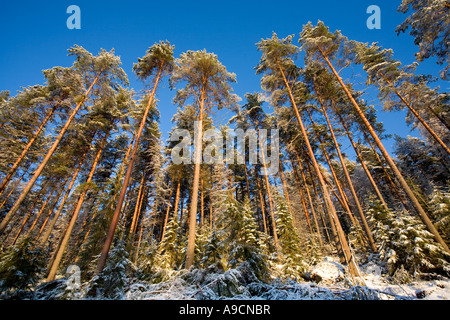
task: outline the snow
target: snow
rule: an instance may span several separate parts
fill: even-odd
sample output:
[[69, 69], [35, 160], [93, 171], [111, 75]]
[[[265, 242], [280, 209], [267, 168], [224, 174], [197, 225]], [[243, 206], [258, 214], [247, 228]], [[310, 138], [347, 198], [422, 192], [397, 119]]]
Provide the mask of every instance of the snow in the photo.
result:
[[[370, 262], [361, 267], [362, 284], [356, 285], [353, 279], [349, 279], [345, 267], [340, 264], [336, 258], [326, 256], [322, 261], [312, 268], [309, 273], [313, 281], [307, 282], [293, 280], [283, 281], [274, 278], [270, 283], [254, 282], [243, 284], [242, 274], [236, 269], [229, 270], [224, 273], [214, 273], [208, 274], [203, 270], [184, 271], [167, 281], [156, 284], [150, 284], [136, 283], [131, 286], [126, 295], [125, 299], [136, 300], [188, 300], [201, 299], [212, 300], [216, 299], [275, 300], [340, 300], [363, 299], [400, 300], [446, 300], [450, 299], [450, 279], [445, 278], [429, 281], [413, 281], [407, 285], [397, 283], [380, 272], [380, 268], [374, 263]], [[232, 288], [229, 292], [231, 296], [222, 295], [217, 291], [218, 284], [224, 284]]]
[[[246, 270], [238, 268], [220, 272], [204, 269], [197, 269], [174, 271], [168, 271], [161, 277], [162, 281], [158, 283], [153, 283], [135, 278], [127, 278], [127, 285], [117, 299], [132, 300], [270, 300], [420, 300], [450, 300], [450, 279], [444, 277], [434, 276], [434, 280], [415, 280], [407, 284], [401, 284], [382, 273], [380, 268], [374, 260], [360, 266], [361, 277], [357, 282], [348, 276], [347, 268], [340, 264], [338, 258], [332, 257], [325, 257], [322, 261], [309, 269], [309, 280], [299, 279], [284, 280], [277, 278], [265, 283], [259, 281], [246, 274]], [[105, 297], [87, 297], [85, 293], [89, 291], [89, 282], [82, 284], [80, 289], [73, 291], [67, 289], [67, 279], [63, 278], [54, 281], [41, 284], [34, 292], [32, 299], [105, 299]], [[31, 298], [26, 295], [25, 299]]]
[[330, 284], [334, 284], [336, 282], [343, 280], [344, 276], [344, 268], [330, 257], [325, 257], [324, 260], [315, 266], [313, 268], [311, 272], [312, 277], [315, 278], [321, 279], [321, 282]]

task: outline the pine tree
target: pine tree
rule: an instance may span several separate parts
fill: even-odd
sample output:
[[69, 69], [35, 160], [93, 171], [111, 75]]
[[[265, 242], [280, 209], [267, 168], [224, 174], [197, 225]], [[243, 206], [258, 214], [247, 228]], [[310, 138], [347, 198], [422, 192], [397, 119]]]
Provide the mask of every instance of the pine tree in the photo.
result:
[[328, 213], [336, 226], [336, 247], [342, 247], [342, 252], [345, 260], [350, 263], [349, 267], [352, 274], [357, 275], [357, 269], [355, 260], [351, 253], [344, 233], [338, 219], [334, 205], [332, 202], [329, 190], [322, 175], [308, 136], [307, 132], [298, 107], [298, 102], [303, 102], [305, 99], [305, 93], [304, 84], [298, 81], [300, 71], [293, 61], [293, 57], [298, 54], [299, 48], [292, 44], [293, 35], [289, 36], [284, 39], [279, 39], [274, 32], [272, 38], [264, 40], [257, 44], [258, 48], [263, 54], [257, 69], [257, 74], [265, 74], [261, 81], [262, 87], [272, 93], [272, 101], [277, 105], [288, 98], [295, 113], [295, 117], [299, 125], [302, 137], [305, 144], [307, 153], [319, 180], [319, 184], [324, 198]]
[[449, 275], [450, 269], [450, 255], [440, 246], [433, 241], [433, 235], [427, 231], [425, 227], [418, 218], [413, 216], [406, 212], [395, 212], [388, 210], [381, 206], [379, 201], [373, 200], [369, 211], [370, 221], [373, 226], [375, 240], [379, 243], [380, 248], [379, 253], [381, 258], [386, 264], [387, 271], [390, 275], [394, 275], [397, 271], [403, 269], [409, 272], [410, 275], [432, 272]]
[[114, 235], [119, 219], [132, 171], [138, 147], [140, 142], [140, 138], [144, 128], [150, 108], [154, 102], [155, 95], [158, 84], [162, 77], [170, 73], [173, 67], [173, 53], [174, 47], [168, 41], [155, 44], [147, 50], [146, 55], [142, 58], [138, 58], [138, 63], [133, 66], [133, 69], [140, 79], [145, 80], [154, 75], [154, 83], [153, 88], [147, 99], [147, 103], [142, 116], [136, 135], [132, 151], [120, 193], [111, 224], [98, 264], [97, 273], [100, 273], [105, 265], [109, 250], [113, 240]]
[[101, 273], [97, 275], [92, 279], [86, 295], [99, 298], [114, 299], [120, 299], [124, 296], [124, 291], [129, 284], [135, 270], [132, 263], [128, 258], [129, 254], [126, 250], [126, 243], [120, 239], [111, 250], [108, 261]]
[[344, 82], [331, 61], [337, 58], [338, 53], [346, 50], [344, 45], [345, 41], [345, 37], [338, 31], [332, 34], [324, 24], [320, 20], [315, 28], [310, 22], [304, 26], [300, 36], [299, 42], [302, 44], [302, 48], [310, 58], [316, 57], [324, 62], [329, 68], [335, 77], [350, 102], [372, 137], [400, 183], [403, 189], [408, 196], [412, 204], [429, 231], [434, 235], [436, 242], [443, 246], [446, 251], [450, 253], [450, 250], [430, 220], [427, 214], [422, 207], [403, 176], [384, 146], [379, 137], [373, 128], [366, 116], [361, 109], [350, 89]]
[[10, 247], [0, 255], [0, 291], [8, 292], [12, 289], [24, 290], [28, 290], [37, 283], [44, 268], [46, 257], [46, 252], [43, 247], [36, 246], [32, 238], [30, 237], [21, 237], [16, 244]]
[[278, 230], [280, 241], [281, 253], [283, 254], [278, 258], [282, 265], [282, 276], [289, 278], [300, 278], [302, 274], [306, 271], [306, 264], [304, 260], [303, 254], [301, 249], [302, 245], [294, 226], [292, 216], [288, 209], [285, 199], [278, 194], [277, 199], [276, 215], [277, 219]]
[[398, 8], [398, 12], [407, 13], [411, 10], [411, 14], [396, 29], [397, 35], [408, 30], [411, 27], [410, 35], [414, 37], [414, 44], [419, 45], [419, 52], [416, 53], [416, 60], [419, 62], [431, 57], [436, 56], [438, 65], [447, 64], [440, 74], [442, 79], [447, 79], [449, 74], [449, 64], [450, 60], [449, 47], [449, 22], [448, 18], [450, 5], [446, 1], [432, 0], [403, 0]]
[[[123, 83], [128, 84], [128, 80], [125, 73], [120, 67], [120, 59], [114, 55], [114, 51], [109, 52], [102, 50], [97, 57], [94, 56], [83, 48], [78, 46], [69, 49], [69, 55], [75, 55], [77, 58], [72, 67], [64, 72], [65, 81], [59, 85], [64, 86], [71, 85], [76, 82], [75, 93], [82, 92], [82, 95], [76, 95], [73, 99], [74, 108], [55, 140], [29, 181], [12, 207], [2, 221], [0, 225], [0, 234], [3, 233], [7, 225], [18, 210], [21, 204], [39, 177], [58, 146], [73, 120], [82, 106], [87, 102], [91, 94], [95, 94], [97, 90], [104, 91]], [[84, 83], [74, 81], [72, 77], [83, 79]]]
[[191, 98], [195, 101], [195, 110], [198, 111], [197, 126], [197, 138], [194, 142], [195, 147], [194, 154], [194, 169], [192, 193], [191, 205], [189, 213], [189, 238], [187, 251], [186, 266], [187, 270], [192, 265], [194, 258], [195, 240], [197, 217], [197, 204], [200, 178], [201, 154], [203, 131], [203, 124], [204, 114], [208, 114], [215, 104], [219, 110], [225, 107], [233, 108], [237, 100], [237, 96], [231, 93], [232, 91], [230, 83], [236, 82], [236, 77], [234, 73], [229, 73], [223, 65], [218, 60], [216, 55], [204, 51], [189, 51], [181, 55], [176, 61], [176, 66], [170, 81], [173, 89], [180, 82], [186, 82], [185, 88], [178, 90], [174, 101], [181, 106], [184, 105], [187, 100]]
[[[444, 136], [439, 133], [439, 127], [434, 128], [430, 125], [431, 121], [424, 119], [429, 111], [446, 125], [446, 120], [439, 116], [433, 109], [438, 106], [430, 105], [430, 101], [430, 97], [434, 97], [437, 93], [426, 86], [422, 80], [416, 85], [416, 78], [409, 69], [415, 69], [415, 65], [412, 67], [408, 66], [400, 69], [400, 62], [393, 59], [393, 54], [392, 50], [383, 49], [375, 44], [369, 45], [360, 43], [355, 41], [351, 41], [350, 45], [355, 52], [355, 62], [363, 64], [364, 69], [368, 74], [368, 84], [375, 83], [379, 89], [379, 96], [385, 102], [384, 105], [385, 110], [408, 108], [409, 113], [423, 126], [424, 130], [431, 138], [437, 144], [448, 154], [450, 154], [450, 149], [444, 141], [446, 136], [448, 136], [448, 131], [444, 130]], [[436, 97], [431, 102], [437, 102]], [[401, 103], [397, 102], [398, 98]]]
[[223, 204], [224, 208], [224, 212], [219, 224], [222, 235], [222, 246], [227, 248], [228, 254], [227, 258], [229, 267], [239, 269], [243, 271], [249, 279], [267, 281], [269, 274], [269, 267], [267, 257], [263, 252], [260, 245], [259, 236], [253, 216], [250, 201], [246, 196], [243, 203], [238, 203], [230, 194]]

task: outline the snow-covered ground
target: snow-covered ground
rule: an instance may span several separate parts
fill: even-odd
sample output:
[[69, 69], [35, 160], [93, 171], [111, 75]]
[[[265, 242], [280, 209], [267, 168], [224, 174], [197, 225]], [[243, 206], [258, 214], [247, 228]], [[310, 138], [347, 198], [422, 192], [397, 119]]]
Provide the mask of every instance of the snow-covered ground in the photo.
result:
[[377, 268], [370, 264], [361, 268], [361, 279], [349, 279], [346, 270], [335, 258], [328, 257], [309, 271], [312, 281], [308, 282], [291, 280], [287, 281], [282, 281], [275, 279], [269, 284], [255, 282], [243, 285], [242, 273], [234, 269], [218, 274], [214, 273], [208, 274], [201, 270], [197, 270], [172, 276], [170, 280], [156, 284], [149, 284], [140, 282], [132, 284], [127, 291], [123, 298], [134, 300], [157, 300], [224, 299], [269, 300], [342, 300], [357, 299], [410, 300], [414, 299], [443, 300], [450, 299], [450, 279], [426, 281], [414, 281], [408, 284], [401, 284], [395, 283], [379, 273]]
[[[165, 280], [158, 283], [152, 283], [134, 278], [127, 280], [123, 292], [114, 299], [137, 300], [224, 300], [228, 299], [239, 300], [373, 300], [450, 300], [450, 279], [442, 277], [437, 280], [418, 280], [405, 284], [400, 284], [391, 278], [381, 274], [380, 269], [375, 263], [370, 262], [360, 267], [361, 278], [355, 279], [350, 278], [345, 267], [340, 264], [338, 259], [333, 257], [327, 257], [310, 269], [308, 273], [308, 280], [287, 280], [273, 279], [268, 283], [264, 283], [251, 278], [245, 269], [233, 269], [217, 273], [211, 271], [196, 269], [177, 271], [162, 271], [159, 278]], [[89, 283], [85, 283], [74, 292], [67, 292], [66, 287], [66, 279], [62, 278], [48, 283], [43, 283], [37, 288], [32, 296], [23, 297], [27, 299], [106, 299], [101, 296], [87, 297], [86, 293], [89, 289]]]

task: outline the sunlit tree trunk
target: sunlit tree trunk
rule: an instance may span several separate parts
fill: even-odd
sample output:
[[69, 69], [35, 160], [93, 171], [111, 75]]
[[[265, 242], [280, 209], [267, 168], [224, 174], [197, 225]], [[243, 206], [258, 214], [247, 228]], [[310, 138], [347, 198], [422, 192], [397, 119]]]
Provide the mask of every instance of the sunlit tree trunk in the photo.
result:
[[21, 176], [14, 185], [11, 189], [9, 193], [7, 194], [5, 198], [0, 205], [0, 209], [3, 208], [4, 204], [6, 203], [8, 199], [11, 195], [16, 189], [19, 185], [22, 180], [28, 171], [28, 170], [30, 167], [28, 166], [25, 170]]
[[81, 209], [83, 202], [89, 188], [89, 185], [95, 172], [96, 168], [101, 156], [103, 149], [107, 142], [108, 134], [105, 134], [104, 138], [100, 145], [94, 160], [83, 190], [78, 199], [74, 212], [68, 225], [68, 228], [61, 242], [61, 246], [56, 253], [55, 259], [50, 269], [49, 274], [47, 277], [47, 281], [51, 281], [54, 280], [57, 271], [70, 237], [79, 213]]
[[21, 204], [27, 195], [34, 185], [36, 181], [41, 174], [44, 168], [51, 157], [55, 151], [63, 137], [79, 110], [86, 100], [94, 86], [97, 82], [102, 72], [101, 70], [97, 75], [83, 96], [82, 100], [78, 103], [67, 120], [53, 144], [51, 148], [50, 148], [33, 175], [31, 179], [30, 179], [20, 195], [13, 206], [8, 213], [4, 218], [0, 224], [0, 234], [3, 233], [7, 225], [13, 216], [18, 210]]
[[[377, 252], [377, 248], [371, 231], [359, 200], [352, 182], [347, 168], [338, 143], [332, 126], [322, 100], [319, 94], [318, 95], [319, 101], [324, 115], [336, 150], [345, 176], [349, 187], [357, 208], [359, 215], [364, 227], [364, 229], [368, 238], [370, 246], [373, 252]], [[376, 188], [381, 198], [384, 205], [386, 205], [382, 196], [379, 192], [378, 188]]]
[[54, 216], [46, 232], [40, 242], [41, 245], [47, 244], [46, 243], [50, 237], [52, 231], [61, 213], [68, 198], [76, 180], [81, 169], [86, 155], [86, 151], [81, 158], [74, 173], [73, 172], [72, 178], [66, 191], [64, 196], [59, 205], [57, 211]]
[[289, 98], [299, 124], [301, 132], [305, 142], [308, 153], [319, 180], [327, 208], [327, 210], [336, 226], [336, 230], [339, 241], [335, 245], [341, 245], [345, 260], [349, 267], [350, 273], [355, 276], [359, 276], [357, 264], [354, 257], [350, 250], [347, 240], [339, 220], [330, 196], [329, 191], [321, 174], [320, 169], [309, 141], [308, 135], [304, 126], [292, 92], [283, 70], [280, 64], [278, 64], [279, 70], [282, 75], [285, 86], [288, 91]]
[[[201, 163], [202, 142], [203, 130], [203, 117], [205, 98], [205, 93], [204, 88], [201, 92], [199, 107], [199, 113], [197, 125], [197, 133], [196, 140], [194, 143], [195, 147], [194, 154], [194, 173], [190, 209], [189, 218], [188, 245], [187, 243], [186, 259], [185, 268], [189, 269], [193, 262], [194, 257], [195, 241], [196, 231], [198, 198], [199, 186]], [[206, 84], [204, 82], [204, 87]]]
[[[309, 215], [305, 201], [303, 190], [301, 186], [300, 180], [297, 172], [295, 169], [294, 163], [291, 155], [289, 155], [293, 169], [293, 171], [297, 186], [299, 192], [299, 196], [302, 207], [308, 226], [311, 233], [313, 232]], [[297, 160], [297, 163], [300, 167], [300, 159], [296, 151], [295, 152]]]
[[[266, 191], [268, 199], [269, 207], [269, 211], [271, 219], [273, 233], [274, 243], [279, 252], [280, 248], [278, 241], [277, 229], [275, 219], [274, 211], [273, 207], [273, 203], [268, 175], [266, 164], [265, 156], [263, 150], [261, 139], [259, 139], [260, 149], [261, 149], [260, 154], [262, 157], [262, 164], [264, 171], [264, 179], [266, 187]], [[259, 127], [256, 125], [257, 132], [259, 137], [260, 137]], [[258, 174], [258, 172], [255, 173]]]
[[258, 174], [255, 169], [255, 171], [256, 179], [257, 183], [260, 201], [261, 210], [262, 214], [262, 219], [263, 223], [264, 233], [268, 234], [268, 231], [266, 221], [265, 211], [266, 211], [265, 207], [265, 203], [263, 197], [260, 181], [258, 177]]
[[142, 174], [142, 177], [139, 185], [139, 189], [137, 197], [131, 225], [129, 230], [129, 234], [130, 236], [134, 233], [138, 218], [139, 212], [140, 212], [139, 209], [141, 201], [143, 188], [144, 184], [144, 180], [145, 174]]
[[162, 65], [155, 79], [155, 82], [151, 93], [148, 100], [147, 105], [142, 118], [137, 132], [135, 136], [135, 140], [125, 176], [121, 189], [121, 191], [118, 200], [107, 235], [98, 263], [96, 271], [97, 275], [102, 271], [105, 265], [106, 261], [113, 239], [120, 217], [121, 212], [126, 193], [131, 176], [132, 171], [140, 140], [148, 115], [151, 106], [154, 100], [155, 93], [161, 76], [162, 70]]
[[[167, 206], [164, 222], [162, 227], [162, 231], [160, 243], [164, 241], [166, 227], [168, 222], [171, 205], [171, 201], [174, 185], [173, 181], [172, 184], [169, 196], [169, 200]], [[175, 201], [174, 205], [176, 209], [175, 210], [177, 209], [177, 202], [179, 198], [180, 186], [180, 177], [178, 180], [176, 194]], [[176, 210], [175, 212], [174, 215], [176, 214]]]
[[0, 195], [2, 194], [5, 189], [12, 178], [14, 174], [19, 167], [20, 164], [27, 154], [34, 142], [37, 138], [47, 123], [54, 113], [58, 106], [58, 104], [55, 104], [52, 108], [47, 114], [40, 126], [33, 135], [20, 155], [17, 159], [15, 163], [13, 164], [1, 183], [0, 184]]
[[382, 78], [389, 84], [394, 92], [407, 107], [411, 112], [419, 121], [423, 126], [442, 148], [446, 151], [449, 156], [450, 154], [450, 149], [435, 132], [426, 122], [413, 107], [412, 104], [407, 101], [404, 96], [399, 93], [399, 92], [385, 76], [381, 73]]
[[418, 200], [404, 178], [387, 151], [370, 123], [367, 119], [349, 90], [335, 69], [325, 53], [319, 48], [322, 55], [343, 89], [361, 119], [367, 128], [381, 152], [392, 169], [396, 177], [402, 186], [405, 192], [408, 196], [419, 215], [429, 231], [433, 234], [436, 241], [443, 246], [446, 251], [450, 253], [450, 250], [445, 242], [437, 230], [420, 204]]

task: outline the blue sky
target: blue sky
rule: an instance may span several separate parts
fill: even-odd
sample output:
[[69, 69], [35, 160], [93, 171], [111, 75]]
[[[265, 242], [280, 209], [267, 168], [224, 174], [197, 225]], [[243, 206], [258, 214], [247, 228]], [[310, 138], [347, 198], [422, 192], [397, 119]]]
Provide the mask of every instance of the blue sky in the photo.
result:
[[[70, 66], [73, 60], [67, 56], [67, 49], [77, 43], [95, 54], [102, 48], [109, 50], [113, 47], [122, 60], [124, 69], [130, 80], [130, 86], [138, 92], [143, 87], [132, 72], [132, 65], [154, 43], [166, 39], [176, 46], [176, 56], [185, 51], [205, 49], [215, 53], [228, 70], [237, 74], [238, 83], [234, 85], [235, 92], [243, 98], [246, 92], [260, 91], [260, 76], [255, 75], [254, 68], [261, 57], [254, 44], [262, 38], [268, 38], [274, 30], [280, 38], [295, 33], [295, 44], [303, 25], [310, 21], [315, 24], [319, 18], [333, 31], [338, 29], [349, 38], [365, 42], [378, 42], [385, 47], [394, 49], [395, 57], [405, 64], [413, 63], [416, 49], [412, 37], [407, 34], [397, 36], [394, 30], [406, 17], [396, 11], [400, 1], [373, 0], [323, 1], [264, 1], [132, 1], [90, 1], [73, 0], [69, 1], [13, 1], [3, 2], [0, 12], [0, 27], [2, 38], [0, 53], [0, 90], [9, 90], [13, 96], [21, 87], [44, 83], [42, 70], [57, 66]], [[170, 121], [177, 108], [171, 103], [175, 92], [169, 90], [167, 80], [158, 92], [161, 127], [165, 139], [172, 126]], [[387, 133], [403, 135], [412, 134], [404, 124], [404, 113], [379, 111], [379, 119], [384, 122]], [[369, 16], [366, 12], [367, 7], [374, 4], [381, 8], [381, 30], [369, 30], [366, 26], [366, 21]], [[69, 30], [66, 26], [66, 21], [69, 16], [66, 12], [67, 7], [73, 4], [81, 8], [81, 30]], [[440, 67], [431, 60], [420, 65], [419, 72], [437, 75]], [[385, 141], [387, 148], [391, 149], [391, 142]], [[364, 82], [363, 73], [359, 78]]]

